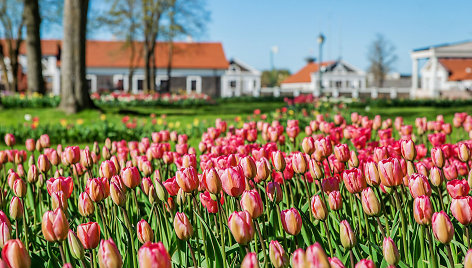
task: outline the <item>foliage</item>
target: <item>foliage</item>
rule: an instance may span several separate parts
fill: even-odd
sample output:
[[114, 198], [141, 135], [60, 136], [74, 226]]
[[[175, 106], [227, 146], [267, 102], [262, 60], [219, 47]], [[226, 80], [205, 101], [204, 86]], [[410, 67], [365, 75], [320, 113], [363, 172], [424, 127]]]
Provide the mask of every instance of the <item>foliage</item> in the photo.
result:
[[264, 87], [269, 87], [280, 86], [281, 82], [287, 78], [291, 74], [289, 70], [283, 69], [277, 69], [275, 70], [265, 70], [262, 72], [261, 81], [261, 86]]

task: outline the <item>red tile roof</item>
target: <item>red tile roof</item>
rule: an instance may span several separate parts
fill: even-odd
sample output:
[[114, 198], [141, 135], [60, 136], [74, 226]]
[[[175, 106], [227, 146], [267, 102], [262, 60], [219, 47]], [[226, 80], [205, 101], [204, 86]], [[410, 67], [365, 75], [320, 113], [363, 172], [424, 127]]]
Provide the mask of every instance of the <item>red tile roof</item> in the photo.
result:
[[[315, 72], [318, 72], [319, 68], [319, 64], [317, 63], [311, 62], [306, 65], [300, 70], [294, 74], [286, 78], [282, 83], [307, 83], [311, 82], [311, 74]], [[321, 66], [328, 66], [336, 62], [332, 61], [328, 61], [326, 62], [322, 62]]]
[[442, 58], [444, 59], [439, 59], [439, 62], [448, 70], [449, 74], [449, 81], [451, 81], [472, 80], [472, 58]]
[[[227, 60], [221, 43], [213, 42], [173, 42], [172, 68], [181, 69], [227, 69], [229, 65]], [[88, 40], [86, 44], [86, 65], [90, 68], [128, 68], [131, 54], [131, 48], [122, 41], [104, 41]], [[156, 67], [161, 68], [166, 68], [168, 63], [169, 55], [169, 44], [164, 42], [159, 42], [156, 44], [155, 57]], [[59, 40], [42, 40], [42, 51], [43, 55], [57, 55], [62, 42]], [[142, 42], [136, 42], [135, 46], [136, 50], [135, 67], [144, 67], [144, 51]], [[20, 54], [27, 54], [24, 41], [20, 48]], [[0, 40], [3, 44], [5, 40]], [[4, 44], [4, 49], [6, 52], [6, 47]]]

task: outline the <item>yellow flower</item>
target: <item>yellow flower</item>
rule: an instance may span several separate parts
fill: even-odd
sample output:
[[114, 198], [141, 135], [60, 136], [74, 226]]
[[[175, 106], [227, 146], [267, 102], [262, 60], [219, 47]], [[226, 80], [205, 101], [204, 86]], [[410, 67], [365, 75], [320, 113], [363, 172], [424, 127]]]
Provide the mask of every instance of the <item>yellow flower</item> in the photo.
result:
[[200, 125], [199, 124], [199, 119], [197, 118], [196, 117], [193, 121], [193, 125], [196, 126]]
[[160, 125], [164, 124], [163, 123], [163, 120], [160, 118], [157, 119], [157, 124]]
[[181, 124], [180, 121], [178, 121], [175, 123], [175, 127], [178, 128], [179, 128]]
[[25, 95], [24, 94], [20, 94], [19, 97], [21, 100], [25, 99]]
[[292, 110], [290, 110], [288, 111], [289, 115], [294, 115], [294, 111]]
[[171, 122], [168, 124], [169, 128], [173, 128], [174, 127], [174, 123], [172, 122]]
[[102, 121], [106, 120], [106, 115], [105, 114], [101, 114], [100, 117], [100, 118]]
[[67, 120], [66, 119], [62, 119], [61, 118], [60, 123], [63, 127], [66, 127], [67, 125]]
[[84, 122], [84, 120], [82, 119], [77, 119], [76, 122], [78, 125], [82, 125]]
[[187, 129], [191, 129], [192, 127], [192, 125], [190, 124], [188, 124], [186, 125]]
[[33, 128], [36, 128], [38, 126], [39, 122], [37, 121], [36, 121], [32, 123]]

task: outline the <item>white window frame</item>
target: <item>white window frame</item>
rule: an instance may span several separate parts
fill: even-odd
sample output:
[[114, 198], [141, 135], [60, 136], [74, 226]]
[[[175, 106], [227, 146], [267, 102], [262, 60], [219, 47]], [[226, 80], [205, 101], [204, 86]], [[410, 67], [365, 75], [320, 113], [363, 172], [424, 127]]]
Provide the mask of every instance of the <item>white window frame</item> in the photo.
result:
[[186, 88], [187, 94], [190, 94], [192, 92], [191, 87], [191, 83], [192, 81], [196, 81], [196, 93], [201, 93], [202, 91], [202, 77], [200, 76], [187, 76], [186, 81]]
[[133, 92], [131, 93], [135, 93], [135, 94], [139, 92], [140, 90], [138, 88], [138, 80], [143, 80], [143, 89], [141, 89], [141, 91], [144, 90], [144, 82], [145, 78], [144, 75], [133, 75]]
[[97, 92], [97, 75], [91, 74], [86, 74], [86, 80], [91, 80], [91, 92]]
[[160, 88], [161, 83], [163, 80], [167, 80], [169, 79], [167, 75], [157, 75], [156, 78], [156, 84], [158, 91]]

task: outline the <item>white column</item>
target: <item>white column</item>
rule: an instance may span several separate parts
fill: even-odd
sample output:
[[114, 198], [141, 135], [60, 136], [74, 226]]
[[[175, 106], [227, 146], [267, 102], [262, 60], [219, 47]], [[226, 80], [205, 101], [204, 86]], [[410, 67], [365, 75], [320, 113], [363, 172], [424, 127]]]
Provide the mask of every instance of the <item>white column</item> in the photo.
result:
[[390, 98], [392, 99], [396, 99], [397, 95], [397, 88], [391, 88], [390, 91]]
[[418, 59], [412, 57], [412, 85], [410, 95], [411, 98], [415, 98], [416, 96], [416, 92], [418, 88]]
[[360, 88], [356, 87], [351, 90], [353, 90], [352, 93], [352, 98], [359, 98], [359, 89]]
[[378, 92], [376, 87], [373, 87], [372, 90], [371, 94], [371, 98], [376, 99], [378, 96]]
[[335, 87], [334, 89], [333, 87], [333, 91], [332, 96], [335, 98], [339, 97], [339, 90], [341, 90]]
[[278, 87], [274, 87], [273, 89], [274, 97], [279, 97], [280, 95], [280, 88]]
[[430, 80], [430, 87], [431, 97], [435, 97], [439, 96], [439, 92], [436, 84], [437, 76], [438, 60], [436, 56], [433, 55], [432, 59], [431, 57], [432, 63], [431, 67], [432, 69], [432, 76]]
[[60, 91], [61, 77], [61, 73], [59, 69], [60, 68], [55, 67], [53, 75], [53, 81], [52, 90], [54, 95], [60, 95]]

